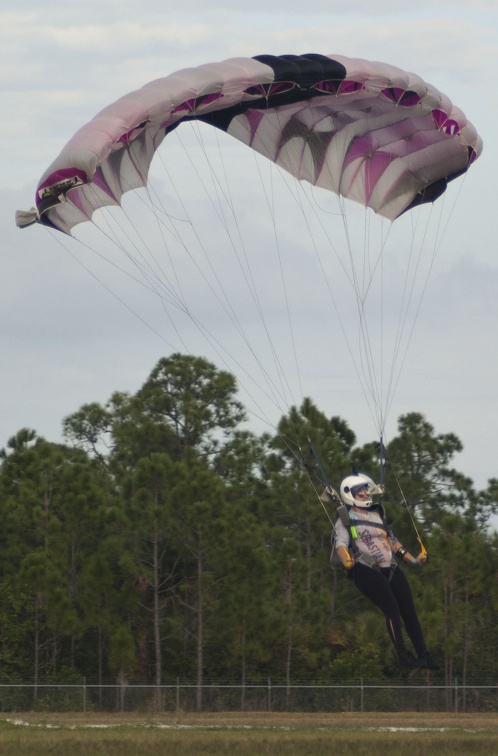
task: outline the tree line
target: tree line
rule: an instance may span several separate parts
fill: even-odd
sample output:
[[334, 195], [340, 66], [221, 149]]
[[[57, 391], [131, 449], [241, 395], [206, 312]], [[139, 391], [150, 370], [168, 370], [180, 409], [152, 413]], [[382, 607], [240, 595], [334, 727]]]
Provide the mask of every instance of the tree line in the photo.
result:
[[[0, 682], [88, 679], [93, 681], [146, 682], [157, 686], [180, 678], [197, 683], [199, 707], [203, 682], [258, 683], [269, 679], [289, 684], [403, 677], [392, 651], [381, 613], [360, 596], [341, 571], [329, 565], [333, 505], [321, 506], [321, 474], [307, 444], [310, 438], [323, 468], [336, 485], [355, 468], [375, 476], [381, 454], [376, 441], [360, 446], [344, 418], [327, 416], [308, 398], [281, 418], [274, 435], [248, 432], [234, 377], [202, 358], [174, 354], [159, 361], [137, 394], [115, 392], [106, 404], [88, 403], [63, 421], [64, 443], [53, 443], [23, 428], [0, 451], [0, 502], [2, 517], [0, 560]], [[476, 491], [471, 481], [451, 466], [462, 445], [454, 433], [438, 434], [424, 416], [414, 412], [399, 418], [397, 435], [388, 446], [384, 503], [394, 531], [412, 553], [417, 553], [416, 526], [430, 555], [426, 566], [408, 571], [427, 642], [442, 668], [433, 677], [447, 681], [495, 680], [498, 673], [498, 540], [488, 526], [498, 501], [498, 480], [491, 478], [485, 491]]]

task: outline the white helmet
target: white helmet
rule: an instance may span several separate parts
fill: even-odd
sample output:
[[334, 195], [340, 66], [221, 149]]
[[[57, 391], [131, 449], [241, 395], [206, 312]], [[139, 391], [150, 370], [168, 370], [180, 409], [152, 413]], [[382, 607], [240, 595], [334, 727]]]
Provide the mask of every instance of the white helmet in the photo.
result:
[[[340, 495], [344, 504], [351, 506], [356, 506], [364, 508], [370, 507], [373, 503], [371, 496], [372, 494], [377, 492], [377, 488], [371, 479], [365, 475], [361, 473], [349, 476], [343, 480], [340, 486]], [[358, 500], [355, 498], [358, 490], [365, 487], [368, 487], [369, 499]]]

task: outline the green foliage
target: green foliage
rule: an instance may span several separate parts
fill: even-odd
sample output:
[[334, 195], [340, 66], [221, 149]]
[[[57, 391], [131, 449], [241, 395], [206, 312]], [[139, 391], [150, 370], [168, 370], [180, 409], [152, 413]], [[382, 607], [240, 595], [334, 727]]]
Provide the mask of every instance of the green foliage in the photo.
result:
[[128, 626], [121, 625], [113, 634], [110, 640], [109, 657], [109, 667], [111, 672], [117, 676], [120, 681], [123, 681], [135, 671], [136, 664], [135, 643], [132, 632]]
[[[374, 476], [380, 449], [374, 441], [361, 447], [344, 419], [326, 416], [308, 399], [281, 418], [276, 435], [257, 437], [239, 426], [245, 417], [233, 377], [200, 358], [174, 355], [160, 360], [136, 395], [116, 392], [104, 406], [90, 402], [63, 421], [68, 445], [50, 443], [29, 429], [21, 429], [0, 452], [1, 562], [0, 603], [0, 660], [4, 680], [33, 679], [38, 682], [62, 676], [103, 680], [162, 682], [176, 679], [275, 682], [364, 680], [400, 675], [381, 614], [369, 606], [343, 574], [329, 569], [330, 536], [335, 510], [318, 499], [327, 477], [335, 487], [355, 466]], [[453, 434], [438, 434], [420, 413], [400, 417], [398, 436], [389, 443], [385, 504], [395, 532], [412, 552], [417, 551], [416, 524], [430, 555], [423, 569], [410, 570], [409, 577], [428, 644], [444, 666], [438, 676], [495, 679], [498, 674], [498, 538], [486, 531], [487, 520], [498, 504], [498, 482], [493, 478], [483, 493], [451, 466], [462, 444]]]

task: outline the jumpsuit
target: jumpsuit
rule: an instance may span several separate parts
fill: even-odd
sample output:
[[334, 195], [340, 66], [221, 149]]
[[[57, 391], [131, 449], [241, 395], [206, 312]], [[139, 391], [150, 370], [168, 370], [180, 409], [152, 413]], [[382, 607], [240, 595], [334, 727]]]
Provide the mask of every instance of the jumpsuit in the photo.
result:
[[[390, 530], [386, 531], [384, 523], [377, 507], [367, 508], [349, 507], [349, 515], [353, 526], [356, 520], [369, 521], [369, 524], [359, 524], [355, 526], [358, 534], [355, 544], [357, 550], [354, 567], [350, 571], [355, 584], [362, 594], [377, 606], [384, 614], [388, 633], [398, 655], [402, 659], [408, 655], [403, 636], [402, 622], [419, 658], [428, 654], [422, 630], [417, 614], [411, 589], [407, 579], [402, 570], [394, 562], [392, 547], [399, 541]], [[350, 533], [339, 518], [334, 527], [334, 539], [336, 548], [343, 545], [347, 550], [350, 546]]]

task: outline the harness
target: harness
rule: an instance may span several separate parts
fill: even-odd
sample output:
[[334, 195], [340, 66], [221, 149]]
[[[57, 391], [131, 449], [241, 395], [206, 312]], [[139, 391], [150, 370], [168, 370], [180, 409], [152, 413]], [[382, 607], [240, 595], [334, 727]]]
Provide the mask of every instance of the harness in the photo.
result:
[[[375, 570], [380, 571], [381, 569], [373, 557], [361, 551], [356, 543], [358, 536], [356, 525], [364, 525], [383, 530], [387, 533], [389, 532], [385, 510], [382, 504], [375, 504], [369, 508], [377, 510], [381, 517], [382, 523], [374, 523], [370, 520], [355, 519], [354, 521], [351, 519], [348, 506], [342, 503], [336, 509], [337, 516], [335, 520], [340, 519], [342, 523], [349, 533], [349, 542], [348, 549], [351, 553], [355, 561]], [[332, 548], [330, 560], [332, 568], [342, 565], [336, 551], [335, 544], [334, 531], [332, 534]], [[389, 580], [390, 580], [397, 566], [396, 560], [392, 557], [391, 562]], [[348, 570], [348, 575], [351, 575], [351, 570]]]

